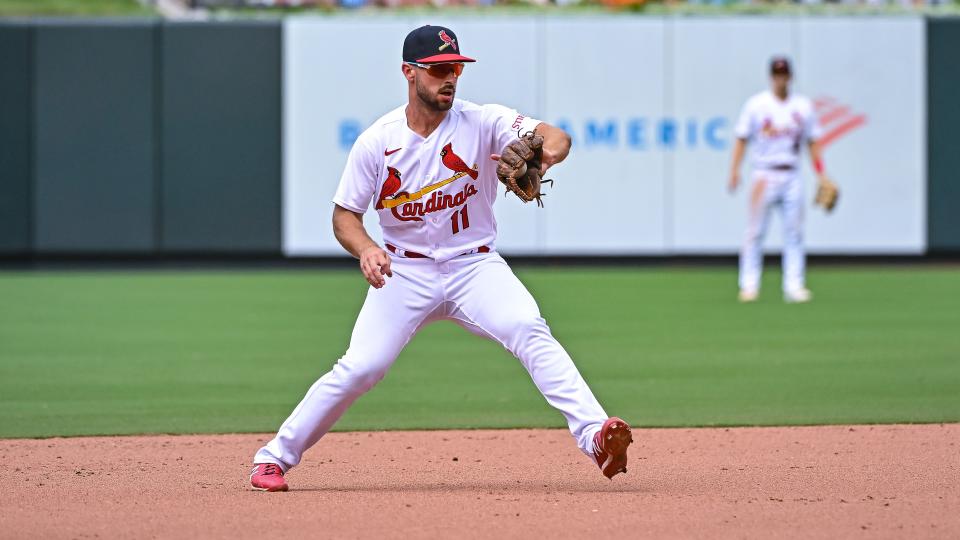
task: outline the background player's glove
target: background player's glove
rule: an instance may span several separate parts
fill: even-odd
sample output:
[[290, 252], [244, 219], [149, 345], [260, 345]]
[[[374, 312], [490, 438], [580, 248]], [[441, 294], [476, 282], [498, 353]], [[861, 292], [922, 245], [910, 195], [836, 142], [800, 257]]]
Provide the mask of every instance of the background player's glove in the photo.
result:
[[539, 206], [543, 206], [541, 199], [542, 194], [540, 190], [543, 182], [541, 174], [543, 137], [531, 131], [506, 146], [500, 155], [497, 171], [498, 178], [506, 187], [508, 192], [514, 192], [524, 203], [536, 200]]
[[839, 190], [837, 185], [830, 179], [825, 176], [821, 176], [818, 183], [818, 188], [814, 200], [814, 204], [822, 207], [828, 213], [832, 211], [836, 205], [839, 197]]

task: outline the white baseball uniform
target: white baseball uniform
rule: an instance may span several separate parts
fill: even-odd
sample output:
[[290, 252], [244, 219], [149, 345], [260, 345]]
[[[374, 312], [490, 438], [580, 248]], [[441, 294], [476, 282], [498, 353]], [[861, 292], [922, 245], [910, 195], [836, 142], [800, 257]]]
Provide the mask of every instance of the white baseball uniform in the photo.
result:
[[456, 99], [441, 124], [425, 139], [407, 127], [404, 105], [383, 116], [361, 135], [351, 151], [333, 203], [361, 214], [373, 203], [391, 256], [392, 276], [381, 289], [371, 287], [356, 322], [348, 349], [330, 371], [315, 382], [272, 440], [257, 452], [254, 463], [276, 463], [286, 471], [300, 462], [303, 453], [327, 433], [352, 402], [382, 379], [405, 345], [427, 323], [449, 319], [473, 333], [497, 341], [520, 360], [547, 401], [565, 416], [570, 430], [584, 454], [594, 455], [593, 438], [607, 417], [566, 351], [553, 337], [533, 298], [495, 249], [496, 225], [492, 206], [501, 190], [490, 155], [541, 123], [500, 105], [479, 105]]
[[763, 259], [762, 244], [772, 207], [779, 206], [782, 212], [783, 230], [783, 291], [791, 291], [805, 288], [805, 257], [802, 233], [804, 214], [804, 190], [799, 176], [800, 154], [803, 143], [820, 138], [820, 131], [811, 101], [803, 96], [790, 94], [786, 100], [781, 100], [768, 90], [751, 97], [744, 106], [735, 128], [735, 136], [751, 141], [752, 182], [747, 231], [740, 257], [739, 285], [741, 290], [759, 290]]

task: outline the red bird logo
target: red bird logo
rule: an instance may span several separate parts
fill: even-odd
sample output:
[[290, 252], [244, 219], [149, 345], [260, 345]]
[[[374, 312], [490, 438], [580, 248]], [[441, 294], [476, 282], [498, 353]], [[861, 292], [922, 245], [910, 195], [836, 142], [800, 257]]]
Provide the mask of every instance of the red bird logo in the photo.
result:
[[464, 173], [468, 175], [473, 179], [478, 179], [478, 172], [474, 169], [470, 168], [462, 159], [453, 152], [452, 147], [452, 143], [447, 143], [442, 149], [440, 153], [442, 163], [448, 168], [459, 173]]
[[383, 201], [387, 198], [396, 194], [397, 194], [401, 186], [401, 175], [400, 171], [393, 167], [387, 167], [388, 175], [382, 186], [380, 194], [375, 207], [377, 210], [384, 209]]
[[438, 34], [443, 43], [438, 50], [442, 51], [449, 46], [453, 48], [453, 50], [458, 51], [456, 40], [449, 36], [445, 31], [446, 30], [441, 30]]

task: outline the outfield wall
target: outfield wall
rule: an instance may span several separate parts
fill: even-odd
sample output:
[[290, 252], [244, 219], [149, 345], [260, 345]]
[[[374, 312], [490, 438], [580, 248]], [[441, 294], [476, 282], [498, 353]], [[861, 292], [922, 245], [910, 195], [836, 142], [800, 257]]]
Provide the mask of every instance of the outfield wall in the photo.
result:
[[60, 20], [0, 24], [0, 248], [0, 255], [141, 255], [242, 253], [275, 254], [281, 253], [281, 132], [281, 27], [280, 23], [170, 24], [147, 21]]
[[[735, 121], [745, 99], [768, 86], [767, 65], [771, 55], [786, 54], [796, 61], [796, 90], [817, 100], [827, 136], [826, 163], [843, 188], [843, 199], [836, 215], [808, 212], [807, 242], [811, 252], [917, 254], [926, 250], [925, 29], [922, 18], [780, 18], [666, 19], [607, 16], [576, 18], [523, 17], [469, 20], [435, 17], [428, 20], [455, 28], [465, 52], [480, 59], [465, 72], [457, 95], [473, 101], [503, 103], [567, 129], [575, 143], [568, 161], [552, 170], [557, 182], [542, 212], [510, 198], [497, 204], [501, 251], [520, 254], [725, 254], [737, 251], [745, 224], [746, 193], [732, 197], [725, 191]], [[379, 116], [405, 101], [405, 87], [398, 69], [399, 45], [407, 31], [429, 19], [370, 19], [290, 18], [285, 22], [285, 194], [284, 251], [291, 255], [329, 255], [342, 251], [330, 231], [328, 203], [355, 135]], [[530, 70], [515, 70], [505, 85], [501, 61], [513, 58], [516, 50], [531, 51]], [[332, 64], [315, 51], [338, 50], [338, 61]], [[779, 226], [770, 233], [771, 250], [780, 244]], [[802, 173], [812, 186], [809, 166]], [[332, 79], [350, 85], [347, 92]]]
[[928, 206], [929, 210], [928, 245], [931, 252], [960, 252], [960, 167], [960, 65], [960, 18], [934, 19], [928, 22], [927, 70], [929, 75], [928, 92], [928, 133], [929, 185]]
[[[459, 95], [475, 102], [500, 102], [568, 129], [575, 142], [570, 159], [553, 170], [557, 183], [543, 211], [507, 198], [497, 203], [503, 253], [538, 255], [605, 254], [645, 255], [734, 254], [745, 220], [746, 193], [732, 197], [725, 191], [733, 124], [745, 98], [767, 86], [766, 63], [774, 53], [794, 58], [796, 90], [816, 99], [827, 136], [826, 163], [844, 190], [840, 208], [832, 217], [810, 208], [806, 235], [813, 254], [910, 254], [960, 250], [959, 193], [955, 180], [958, 71], [953, 46], [960, 43], [960, 19], [786, 17], [661, 18], [628, 16], [348, 17], [289, 17], [283, 21], [195, 23], [88, 21], [0, 22], [0, 254], [9, 256], [92, 255], [250, 254], [300, 256], [343, 255], [330, 230], [330, 201], [352, 140], [373, 119], [406, 99], [399, 68], [399, 46], [409, 28], [429, 22], [454, 27], [466, 52], [481, 59], [464, 73]], [[533, 52], [532, 69], [519, 71], [504, 85], [501, 65], [519, 49]], [[768, 244], [773, 251], [779, 244], [779, 223], [775, 221]], [[803, 174], [810, 188], [813, 178], [805, 163]]]
[[32, 178], [30, 149], [31, 145], [31, 88], [30, 27], [26, 25], [0, 25], [0, 254], [26, 255], [32, 251], [31, 182]]

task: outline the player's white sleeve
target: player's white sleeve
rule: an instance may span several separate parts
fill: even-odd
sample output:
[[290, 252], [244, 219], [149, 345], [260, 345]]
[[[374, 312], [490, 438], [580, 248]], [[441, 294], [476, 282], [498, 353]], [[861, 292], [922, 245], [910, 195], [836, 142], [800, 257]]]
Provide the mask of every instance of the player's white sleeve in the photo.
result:
[[492, 131], [493, 146], [498, 152], [510, 143], [529, 131], [533, 131], [542, 121], [524, 115], [513, 109], [501, 105], [489, 104], [483, 106], [484, 126], [489, 126]]
[[348, 156], [347, 161], [336, 192], [333, 198], [333, 202], [342, 207], [357, 213], [365, 213], [374, 197], [378, 180], [380, 165], [374, 139], [364, 134], [357, 139]]
[[743, 106], [734, 129], [734, 135], [740, 139], [749, 139], [753, 134], [753, 124], [751, 120], [752, 113], [751, 106], [753, 100], [748, 100]]

